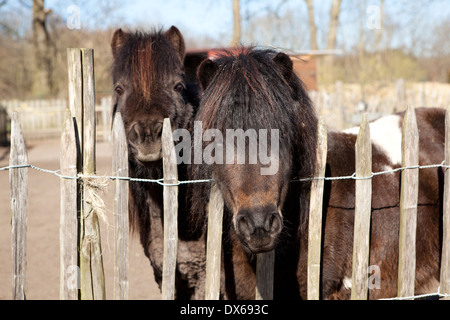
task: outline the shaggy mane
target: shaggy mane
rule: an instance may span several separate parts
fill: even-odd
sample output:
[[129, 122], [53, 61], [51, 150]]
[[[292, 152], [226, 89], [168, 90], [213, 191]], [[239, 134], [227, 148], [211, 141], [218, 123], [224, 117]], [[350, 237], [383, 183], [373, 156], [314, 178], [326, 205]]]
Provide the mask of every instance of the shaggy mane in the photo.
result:
[[[208, 86], [204, 91], [201, 100], [199, 109], [195, 121], [202, 121], [203, 131], [212, 128], [221, 130], [241, 128], [245, 130], [250, 128], [257, 129], [280, 129], [280, 159], [287, 158], [286, 155], [291, 155], [293, 160], [292, 179], [302, 177], [311, 177], [314, 172], [316, 157], [316, 142], [317, 120], [312, 103], [308, 96], [303, 83], [293, 72], [289, 80], [284, 77], [281, 69], [273, 60], [277, 52], [270, 50], [259, 50], [252, 48], [241, 48], [234, 52], [222, 52], [215, 61], [218, 67]], [[207, 201], [209, 196], [210, 184], [205, 184], [192, 188], [192, 196], [193, 210], [191, 211], [193, 224], [203, 226], [206, 219], [204, 205]], [[195, 179], [204, 179], [211, 178], [211, 167], [205, 164], [193, 165], [191, 173]]]

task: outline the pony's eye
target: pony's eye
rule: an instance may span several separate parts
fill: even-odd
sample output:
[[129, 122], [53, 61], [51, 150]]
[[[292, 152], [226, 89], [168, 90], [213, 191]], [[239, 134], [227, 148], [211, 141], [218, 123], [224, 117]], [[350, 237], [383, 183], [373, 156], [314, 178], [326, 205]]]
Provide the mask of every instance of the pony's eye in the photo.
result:
[[175, 91], [179, 93], [184, 89], [183, 85], [180, 83], [178, 83], [174, 88]]
[[114, 88], [114, 90], [117, 95], [120, 96], [122, 95], [124, 91], [122, 87], [118, 86]]

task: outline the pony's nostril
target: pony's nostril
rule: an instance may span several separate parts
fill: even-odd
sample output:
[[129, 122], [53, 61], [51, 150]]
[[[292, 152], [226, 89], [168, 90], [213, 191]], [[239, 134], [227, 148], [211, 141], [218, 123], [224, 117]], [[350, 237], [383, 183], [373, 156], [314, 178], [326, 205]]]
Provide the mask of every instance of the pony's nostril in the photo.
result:
[[278, 212], [273, 212], [275, 213], [270, 214], [266, 220], [265, 226], [264, 226], [266, 231], [268, 232], [275, 233], [279, 232], [281, 228], [281, 220], [280, 216]]
[[270, 231], [271, 228], [275, 219], [275, 214], [271, 214], [269, 218], [266, 223], [265, 227], [266, 231]]
[[140, 123], [137, 123], [133, 124], [130, 130], [128, 135], [128, 139], [135, 144], [138, 144], [142, 142], [142, 129], [141, 125], [138, 124]]
[[252, 224], [249, 219], [245, 216], [243, 215], [239, 215], [237, 218], [236, 225], [238, 233], [239, 233], [245, 236], [249, 236], [253, 233], [254, 229], [252, 226]]
[[158, 124], [155, 124], [152, 131], [153, 131], [153, 134], [154, 138], [159, 139], [162, 137], [162, 129], [163, 127], [161, 123], [156, 123]]

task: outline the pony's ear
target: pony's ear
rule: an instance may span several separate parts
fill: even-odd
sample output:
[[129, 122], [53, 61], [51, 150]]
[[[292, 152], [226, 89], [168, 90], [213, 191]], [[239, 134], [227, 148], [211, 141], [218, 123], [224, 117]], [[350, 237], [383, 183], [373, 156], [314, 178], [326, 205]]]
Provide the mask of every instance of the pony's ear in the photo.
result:
[[179, 55], [182, 62], [184, 60], [185, 52], [185, 44], [184, 39], [179, 29], [174, 26], [173, 26], [167, 31], [166, 31], [165, 35], [169, 40], [172, 44]]
[[202, 90], [205, 90], [211, 81], [216, 71], [218, 66], [217, 65], [213, 60], [207, 59], [200, 64], [200, 65], [197, 71], [197, 77], [201, 86]]
[[293, 63], [289, 56], [284, 53], [280, 52], [273, 59], [273, 60], [280, 68], [284, 78], [287, 80], [290, 80], [293, 70]]
[[129, 35], [121, 29], [117, 29], [114, 33], [111, 42], [111, 47], [113, 55], [114, 57], [126, 41], [127, 40]]

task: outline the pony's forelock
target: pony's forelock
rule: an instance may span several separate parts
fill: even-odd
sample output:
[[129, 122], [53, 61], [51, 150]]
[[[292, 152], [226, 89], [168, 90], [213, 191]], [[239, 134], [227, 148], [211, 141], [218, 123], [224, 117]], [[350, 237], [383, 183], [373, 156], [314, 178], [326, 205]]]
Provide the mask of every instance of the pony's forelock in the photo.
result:
[[[164, 35], [163, 30], [156, 30], [152, 32], [146, 33], [138, 31], [129, 34], [126, 40], [116, 54], [112, 70], [114, 81], [116, 81], [117, 75], [127, 74], [134, 92], [139, 92], [141, 97], [146, 100], [150, 100], [151, 89], [153, 84], [158, 83], [158, 79], [154, 78], [158, 75], [170, 74], [175, 67], [182, 68], [182, 62], [180, 58], [177, 54], [169, 40]], [[159, 67], [159, 72], [154, 69]]]

